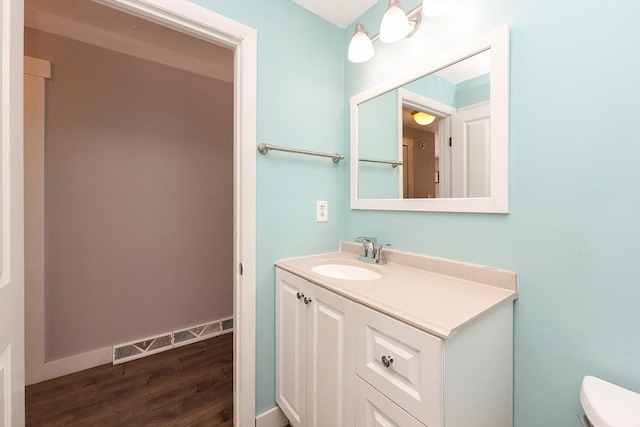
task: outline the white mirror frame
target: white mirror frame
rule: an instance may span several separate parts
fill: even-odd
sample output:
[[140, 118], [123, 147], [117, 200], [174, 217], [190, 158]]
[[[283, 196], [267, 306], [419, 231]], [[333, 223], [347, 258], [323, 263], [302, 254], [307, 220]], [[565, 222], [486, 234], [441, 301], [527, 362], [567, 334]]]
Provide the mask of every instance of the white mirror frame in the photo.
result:
[[[444, 55], [432, 61], [425, 62], [414, 68], [353, 96], [350, 101], [350, 142], [351, 209], [381, 210], [498, 213], [508, 213], [509, 166], [509, 26], [506, 24], [465, 45], [451, 50]], [[358, 199], [358, 105], [366, 101], [447, 66], [481, 52], [491, 48], [490, 87], [491, 112], [490, 173], [490, 186], [489, 197], [473, 198], [382, 199]]]

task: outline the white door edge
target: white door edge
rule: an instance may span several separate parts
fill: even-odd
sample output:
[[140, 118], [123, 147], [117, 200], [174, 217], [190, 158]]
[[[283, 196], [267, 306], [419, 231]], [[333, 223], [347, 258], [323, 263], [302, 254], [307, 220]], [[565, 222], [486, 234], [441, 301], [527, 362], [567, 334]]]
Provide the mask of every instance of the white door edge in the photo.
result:
[[23, 0], [0, 1], [0, 44], [2, 51], [0, 58], [0, 92], [2, 96], [0, 107], [0, 367], [0, 426], [20, 426], [25, 424], [24, 373], [24, 204], [23, 179], [23, 38]]

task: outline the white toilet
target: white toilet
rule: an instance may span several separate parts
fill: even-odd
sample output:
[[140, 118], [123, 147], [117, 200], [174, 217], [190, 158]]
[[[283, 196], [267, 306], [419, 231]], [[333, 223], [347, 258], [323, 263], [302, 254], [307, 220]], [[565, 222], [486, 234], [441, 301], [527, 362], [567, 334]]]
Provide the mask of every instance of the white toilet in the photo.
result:
[[580, 392], [580, 398], [583, 409], [588, 420], [593, 427], [640, 427], [640, 394], [631, 391], [597, 378], [590, 376], [586, 376], [583, 380]]

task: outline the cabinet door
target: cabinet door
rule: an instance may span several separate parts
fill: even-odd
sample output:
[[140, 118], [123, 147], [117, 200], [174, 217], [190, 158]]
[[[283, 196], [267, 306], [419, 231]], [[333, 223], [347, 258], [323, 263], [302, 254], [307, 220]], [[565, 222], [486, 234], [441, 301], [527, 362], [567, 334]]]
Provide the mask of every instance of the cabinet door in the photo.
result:
[[276, 269], [276, 401], [293, 427], [306, 426], [306, 334], [307, 308], [300, 296], [306, 292], [308, 282], [301, 278], [280, 269]]
[[350, 401], [354, 375], [353, 370], [353, 355], [351, 334], [348, 328], [348, 317], [349, 301], [325, 289], [309, 283], [308, 293], [312, 300], [308, 302], [307, 351], [307, 410], [309, 427], [352, 426], [354, 422], [352, 405]]

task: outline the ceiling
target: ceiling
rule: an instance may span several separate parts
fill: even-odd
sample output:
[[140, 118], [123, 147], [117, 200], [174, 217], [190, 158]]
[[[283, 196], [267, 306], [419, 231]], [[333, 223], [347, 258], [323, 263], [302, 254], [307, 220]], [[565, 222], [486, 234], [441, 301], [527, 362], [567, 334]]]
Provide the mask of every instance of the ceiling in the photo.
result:
[[[179, 32], [154, 23], [87, 0], [25, 0], [25, 26], [97, 46], [221, 80], [233, 82], [234, 51]], [[375, 4], [379, 0], [290, 0], [295, 3], [341, 28], [345, 28]]]
[[379, 1], [377, 0], [291, 0], [295, 3], [321, 17], [340, 28], [345, 28]]
[[[231, 50], [151, 22], [87, 0], [25, 0], [25, 26], [88, 43], [94, 45], [225, 81], [233, 82], [234, 54]], [[290, 0], [339, 27], [345, 28], [380, 0]], [[455, 84], [467, 78], [470, 73], [482, 74], [479, 70], [489, 69], [490, 54], [486, 52], [439, 71], [438, 73]]]
[[87, 0], [25, 0], [25, 26], [137, 57], [225, 81], [233, 82], [234, 58], [234, 51], [154, 23]]

